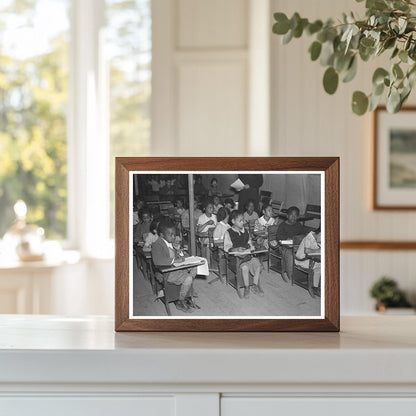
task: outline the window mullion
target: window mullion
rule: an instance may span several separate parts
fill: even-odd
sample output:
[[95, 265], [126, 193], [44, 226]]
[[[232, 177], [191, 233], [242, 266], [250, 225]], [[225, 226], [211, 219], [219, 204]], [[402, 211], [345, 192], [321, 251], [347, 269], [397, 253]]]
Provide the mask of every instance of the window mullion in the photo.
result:
[[71, 110], [68, 146], [69, 220], [69, 234], [72, 242], [85, 255], [95, 256], [101, 252], [100, 244], [108, 240], [108, 218], [109, 214], [108, 199], [108, 156], [107, 109], [108, 104], [106, 88], [107, 80], [103, 54], [104, 28], [105, 21], [104, 16], [105, 7], [104, 0], [73, 0], [71, 70]]

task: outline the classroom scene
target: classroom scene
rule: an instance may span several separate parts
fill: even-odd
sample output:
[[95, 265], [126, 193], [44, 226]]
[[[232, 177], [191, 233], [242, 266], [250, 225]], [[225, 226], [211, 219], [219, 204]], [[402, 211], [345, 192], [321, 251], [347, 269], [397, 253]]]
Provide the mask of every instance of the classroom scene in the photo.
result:
[[248, 173], [211, 174], [194, 172], [182, 174], [133, 174], [133, 205], [132, 209], [133, 317], [154, 316], [211, 317], [246, 316], [293, 316], [321, 316], [321, 283], [324, 277], [321, 273], [321, 174], [275, 173], [268, 174]]

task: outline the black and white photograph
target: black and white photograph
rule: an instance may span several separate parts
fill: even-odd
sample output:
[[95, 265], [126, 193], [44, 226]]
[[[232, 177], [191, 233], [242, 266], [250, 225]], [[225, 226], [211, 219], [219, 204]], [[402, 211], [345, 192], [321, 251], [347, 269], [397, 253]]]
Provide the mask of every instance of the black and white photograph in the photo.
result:
[[130, 286], [129, 295], [130, 318], [237, 318], [324, 318], [324, 255], [324, 214], [321, 209], [324, 205], [324, 172], [197, 172], [142, 172], [130, 172]]

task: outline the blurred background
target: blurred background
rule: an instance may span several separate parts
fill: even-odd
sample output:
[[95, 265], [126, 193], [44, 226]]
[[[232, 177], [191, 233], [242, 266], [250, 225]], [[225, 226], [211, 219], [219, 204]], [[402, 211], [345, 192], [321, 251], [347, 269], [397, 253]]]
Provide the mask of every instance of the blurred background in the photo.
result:
[[[311, 40], [305, 37], [284, 45], [271, 31], [274, 11], [297, 12], [311, 19], [335, 17], [351, 10], [363, 11], [353, 0], [110, 0], [2, 0], [0, 7], [0, 237], [7, 232], [15, 220], [14, 203], [21, 198], [27, 205], [26, 223], [42, 227], [50, 248], [49, 255], [37, 262], [23, 262], [9, 258], [5, 238], [0, 250], [0, 313], [113, 314], [114, 298], [114, 156], [341, 156], [341, 241], [416, 241], [416, 215], [414, 211], [373, 211], [371, 207], [373, 170], [372, 163], [372, 115], [353, 116], [350, 105], [352, 92], [357, 89], [368, 90], [376, 63], [361, 65], [356, 79], [350, 84], [344, 84], [332, 98], [323, 91], [321, 80], [324, 68], [310, 62], [307, 51]], [[353, 244], [351, 249], [341, 251], [341, 314], [346, 315], [374, 313], [374, 301], [368, 294], [372, 284], [383, 275], [393, 276], [414, 304], [416, 296], [416, 257], [413, 251], [365, 250], [365, 244]]]

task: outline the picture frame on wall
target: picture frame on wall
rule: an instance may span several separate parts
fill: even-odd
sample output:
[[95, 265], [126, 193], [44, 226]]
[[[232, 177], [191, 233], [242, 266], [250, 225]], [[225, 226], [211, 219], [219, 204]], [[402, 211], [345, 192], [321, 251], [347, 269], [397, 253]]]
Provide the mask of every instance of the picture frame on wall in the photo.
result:
[[379, 107], [374, 111], [373, 120], [374, 137], [373, 142], [373, 210], [416, 210], [416, 122], [416, 107], [404, 107], [399, 113], [393, 114], [388, 113], [385, 107]]
[[116, 157], [115, 274], [115, 331], [339, 331], [339, 157], [255, 158], [156, 158]]

